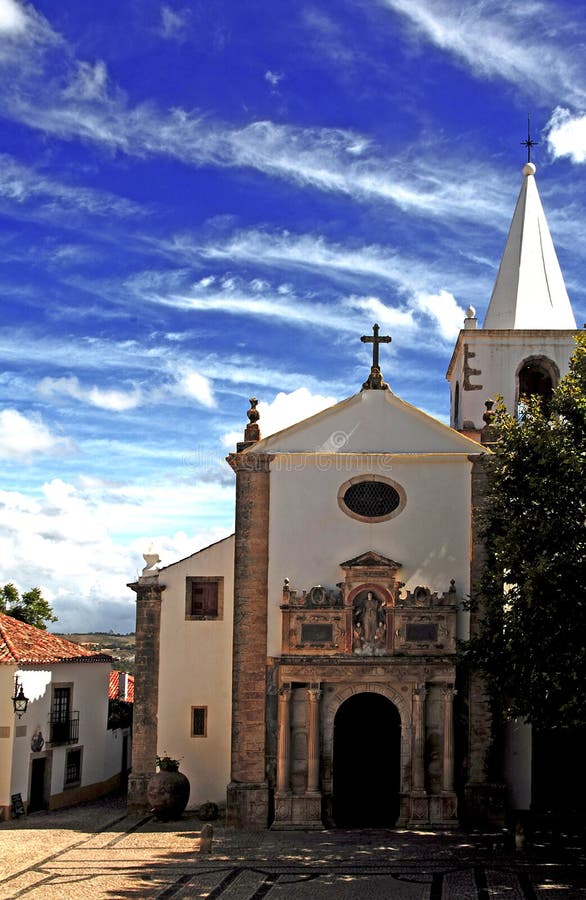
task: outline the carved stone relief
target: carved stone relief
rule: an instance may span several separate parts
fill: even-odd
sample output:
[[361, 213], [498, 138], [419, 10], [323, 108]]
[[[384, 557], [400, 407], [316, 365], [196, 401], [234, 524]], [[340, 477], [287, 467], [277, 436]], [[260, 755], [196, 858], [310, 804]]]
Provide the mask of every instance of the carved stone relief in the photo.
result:
[[353, 604], [353, 640], [352, 649], [355, 654], [372, 656], [385, 654], [386, 648], [386, 609], [383, 601], [370, 591], [357, 595]]

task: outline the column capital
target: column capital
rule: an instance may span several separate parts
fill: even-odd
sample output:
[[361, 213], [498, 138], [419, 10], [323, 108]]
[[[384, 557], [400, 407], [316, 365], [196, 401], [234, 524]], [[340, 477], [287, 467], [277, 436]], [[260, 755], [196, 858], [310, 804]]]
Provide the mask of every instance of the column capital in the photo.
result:
[[231, 453], [226, 458], [227, 462], [235, 472], [243, 471], [254, 472], [268, 472], [270, 469], [270, 464], [274, 458], [274, 454], [262, 453]]
[[441, 688], [442, 695], [446, 702], [452, 701], [458, 692], [455, 688], [453, 683], [444, 683]]
[[413, 699], [417, 702], [424, 701], [427, 695], [427, 689], [425, 683], [421, 683], [415, 685], [413, 689]]
[[309, 700], [313, 703], [317, 703], [321, 698], [323, 693], [320, 687], [311, 686], [307, 690]]

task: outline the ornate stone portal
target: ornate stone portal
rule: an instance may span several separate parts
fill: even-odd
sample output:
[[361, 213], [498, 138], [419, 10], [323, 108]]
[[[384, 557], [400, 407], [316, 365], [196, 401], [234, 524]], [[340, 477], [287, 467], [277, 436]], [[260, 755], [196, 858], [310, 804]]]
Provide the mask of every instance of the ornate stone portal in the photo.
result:
[[[274, 785], [275, 813], [273, 829], [320, 828], [331, 822], [336, 786], [333, 782], [334, 727], [337, 710], [351, 696], [372, 691], [386, 696], [397, 708], [401, 721], [398, 825], [454, 825], [457, 820], [457, 804], [454, 786], [454, 698], [457, 596], [454, 583], [441, 595], [422, 585], [408, 592], [398, 578], [399, 563], [370, 551], [340, 565], [345, 579], [335, 586], [316, 585], [299, 593], [286, 579], [283, 589], [282, 656], [272, 661], [278, 699], [277, 725], [274, 751], [276, 760]], [[365, 761], [357, 758], [357, 771]]]

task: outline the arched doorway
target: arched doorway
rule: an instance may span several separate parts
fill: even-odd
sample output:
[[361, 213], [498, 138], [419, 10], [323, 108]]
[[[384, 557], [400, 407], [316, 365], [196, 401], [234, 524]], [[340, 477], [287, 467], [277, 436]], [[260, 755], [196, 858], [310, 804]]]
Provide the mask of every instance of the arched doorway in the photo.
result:
[[394, 825], [399, 814], [401, 725], [399, 713], [395, 705], [383, 695], [371, 692], [352, 695], [338, 709], [334, 721], [333, 766], [333, 815], [337, 827], [389, 827]]

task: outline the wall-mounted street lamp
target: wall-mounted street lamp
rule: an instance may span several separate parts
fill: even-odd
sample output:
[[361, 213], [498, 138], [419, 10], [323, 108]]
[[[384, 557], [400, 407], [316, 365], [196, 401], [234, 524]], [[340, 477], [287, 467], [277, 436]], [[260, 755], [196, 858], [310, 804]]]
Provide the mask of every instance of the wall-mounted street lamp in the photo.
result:
[[19, 681], [18, 676], [15, 676], [14, 695], [11, 699], [13, 704], [15, 714], [20, 718], [26, 712], [29, 700], [24, 694], [23, 687]]

